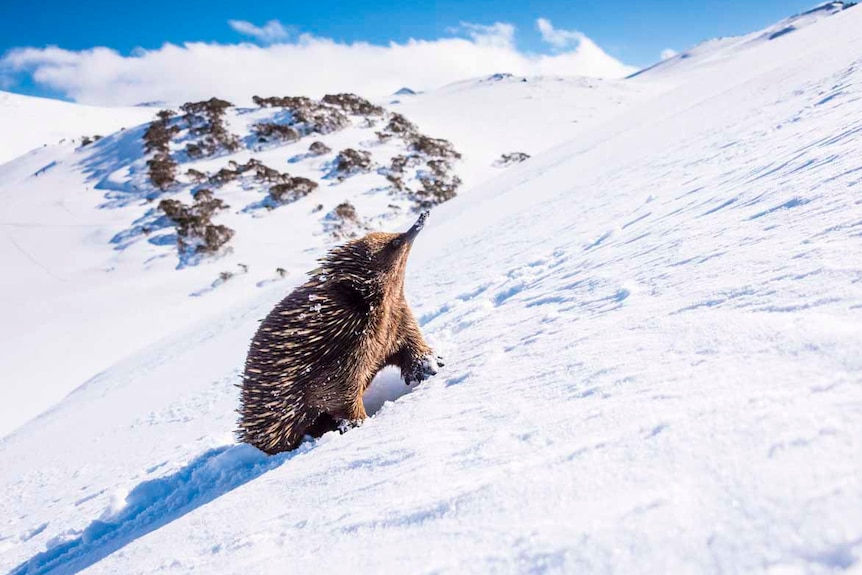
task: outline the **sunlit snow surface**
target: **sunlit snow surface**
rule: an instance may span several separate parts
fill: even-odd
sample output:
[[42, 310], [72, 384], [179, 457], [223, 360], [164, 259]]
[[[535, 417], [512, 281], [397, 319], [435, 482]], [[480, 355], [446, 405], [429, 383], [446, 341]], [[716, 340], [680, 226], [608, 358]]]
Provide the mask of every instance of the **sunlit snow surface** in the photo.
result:
[[0, 91], [0, 126], [4, 134], [0, 138], [0, 166], [35, 148], [56, 145], [59, 141], [70, 142], [74, 140], [79, 142], [82, 137], [104, 136], [120, 129], [137, 125], [150, 119], [155, 110], [142, 107], [112, 108], [107, 110], [96, 107], [71, 104], [66, 102], [26, 96]]
[[[90, 189], [67, 148], [52, 148], [0, 168], [0, 204], [6, 213], [30, 214], [42, 227], [4, 229], [3, 260], [20, 279], [3, 284], [4, 313], [22, 335], [5, 326], [2, 340], [23, 354], [32, 346], [33, 385], [25, 385], [26, 366], [9, 361], [17, 385], [9, 401], [23, 407], [48, 375], [59, 377], [52, 393], [71, 391], [93, 368], [101, 372], [0, 443], [0, 572], [29, 573], [301, 573], [351, 570], [362, 573], [720, 573], [727, 572], [818, 573], [860, 569], [862, 557], [862, 39], [862, 9], [854, 8], [708, 63], [586, 90], [608, 90], [592, 122], [542, 149], [518, 145], [564, 106], [551, 79], [537, 80], [528, 99], [511, 82], [473, 84], [410, 97], [404, 111], [427, 131], [461, 144], [473, 186], [433, 212], [411, 255], [406, 291], [427, 338], [446, 359], [446, 369], [413, 392], [383, 405], [362, 427], [304, 444], [297, 452], [270, 458], [232, 442], [238, 378], [249, 339], [262, 318], [327, 244], [292, 245], [288, 231], [318, 224], [297, 206], [237, 229], [237, 253], [256, 254], [177, 271], [173, 260], [147, 267], [148, 245], [119, 255], [105, 243], [131, 212], [93, 209], [105, 193]], [[196, 299], [187, 295], [239, 260], [250, 265], [250, 272]], [[494, 105], [511, 129], [511, 141], [476, 140]], [[281, 251], [290, 263], [289, 279], [257, 288]], [[500, 152], [527, 151], [533, 158], [503, 171], [487, 167]], [[391, 371], [378, 382], [373, 405], [404, 391]], [[60, 200], [91, 227], [70, 232], [55, 205]], [[57, 179], [34, 185], [31, 174], [51, 161]], [[56, 357], [80, 377], [52, 372]], [[13, 239], [32, 258], [11, 259]], [[452, 109], [461, 98], [461, 136]], [[88, 364], [67, 360], [71, 348]]]

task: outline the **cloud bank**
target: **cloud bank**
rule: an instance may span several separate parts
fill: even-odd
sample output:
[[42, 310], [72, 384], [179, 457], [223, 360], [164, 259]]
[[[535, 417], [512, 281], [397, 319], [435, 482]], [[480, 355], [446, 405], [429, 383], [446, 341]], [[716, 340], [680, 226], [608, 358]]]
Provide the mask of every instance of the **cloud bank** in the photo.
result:
[[578, 75], [596, 77], [622, 77], [636, 71], [604, 52], [599, 46], [582, 33], [555, 29], [547, 19], [536, 21], [545, 42], [556, 48], [553, 54], [527, 54], [516, 47], [514, 26], [504, 23], [485, 25], [464, 23], [448, 37], [377, 45], [363, 42], [343, 43], [305, 33], [289, 40], [286, 28], [275, 20], [261, 27], [235, 20], [229, 24], [236, 30], [252, 37], [265, 45], [244, 42], [236, 44], [201, 43], [167, 44], [156, 50], [139, 49], [126, 56], [104, 46], [76, 52], [55, 47], [11, 49], [0, 60], [0, 83], [27, 76], [33, 84], [62, 94], [78, 102], [105, 105], [129, 105], [150, 101], [163, 101], [174, 104], [217, 95], [243, 105], [254, 95], [316, 95], [347, 90], [369, 97], [385, 96], [404, 86], [420, 91], [464, 79], [503, 72], [519, 75]]

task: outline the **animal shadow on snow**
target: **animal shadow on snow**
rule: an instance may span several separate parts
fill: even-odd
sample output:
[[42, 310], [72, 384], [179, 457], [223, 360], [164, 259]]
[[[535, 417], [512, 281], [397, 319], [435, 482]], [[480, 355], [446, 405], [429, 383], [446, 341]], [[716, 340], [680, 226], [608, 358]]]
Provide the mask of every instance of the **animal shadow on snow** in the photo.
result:
[[243, 444], [209, 450], [172, 474], [161, 478], [145, 481], [133, 488], [126, 498], [124, 506], [119, 510], [107, 512], [93, 521], [73, 539], [59, 543], [32, 557], [12, 570], [9, 575], [64, 574], [78, 573], [139, 538], [158, 529], [279, 466], [296, 454], [308, 449], [309, 443], [294, 451], [270, 457], [253, 447]]

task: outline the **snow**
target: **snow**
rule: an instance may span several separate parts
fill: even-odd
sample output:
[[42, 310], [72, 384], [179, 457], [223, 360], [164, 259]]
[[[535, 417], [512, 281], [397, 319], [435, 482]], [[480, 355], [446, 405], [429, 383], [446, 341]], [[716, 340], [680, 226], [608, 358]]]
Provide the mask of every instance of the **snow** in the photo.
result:
[[0, 91], [0, 123], [6, 136], [0, 140], [0, 165], [13, 159], [35, 148], [55, 144], [63, 140], [80, 142], [82, 136], [106, 135], [125, 127], [129, 127], [151, 120], [155, 110], [140, 107], [120, 108], [101, 108], [21, 95]]
[[[135, 178], [130, 129], [79, 152], [68, 144], [47, 147], [0, 167], [0, 214], [23, 225], [5, 226], [0, 259], [12, 274], [2, 285], [4, 398], [3, 424], [11, 432], [0, 443], [0, 573], [283, 573], [349, 569], [370, 573], [742, 572], [817, 573], [858, 570], [862, 564], [862, 206], [858, 193], [862, 179], [862, 9], [824, 17], [772, 40], [620, 82], [541, 78], [471, 81], [414, 96], [394, 106], [431, 135], [450, 138], [465, 157], [458, 169], [467, 184], [458, 197], [434, 209], [412, 249], [406, 292], [428, 340], [447, 366], [414, 390], [387, 369], [366, 398], [372, 417], [361, 427], [306, 443], [295, 452], [270, 458], [233, 441], [239, 372], [256, 324], [331, 244], [310, 204], [355, 201], [360, 214], [378, 214], [384, 199], [368, 192], [374, 175], [355, 176], [260, 217], [240, 211], [255, 194], [238, 186], [222, 190], [234, 210], [223, 219], [238, 230], [234, 254], [179, 271], [172, 247], [139, 240], [118, 251], [109, 242], [146, 208], [139, 198], [104, 208], [106, 188], [97, 189], [85, 166], [103, 165], [98, 177], [121, 187]], [[241, 262], [250, 270], [194, 298], [189, 296]], [[367, 137], [356, 126], [325, 140], [334, 150]], [[525, 151], [532, 158], [502, 170], [491, 165], [502, 152]], [[386, 229], [406, 229], [406, 216], [369, 218]], [[290, 173], [321, 175], [325, 167], [308, 158]], [[284, 163], [298, 152], [286, 147], [266, 152]], [[278, 263], [289, 275], [273, 282]]]
[[[645, 75], [660, 78], [667, 72], [679, 73], [680, 69], [696, 66], [702, 69], [729, 58], [737, 57], [746, 51], [767, 42], [773, 42], [784, 36], [855, 6], [855, 2], [838, 0], [825, 2], [805, 11], [782, 20], [762, 30], [739, 36], [734, 36], [711, 39], [679, 54], [674, 54], [647, 68], [634, 73], [629, 78]], [[783, 42], [779, 46], [787, 46]]]

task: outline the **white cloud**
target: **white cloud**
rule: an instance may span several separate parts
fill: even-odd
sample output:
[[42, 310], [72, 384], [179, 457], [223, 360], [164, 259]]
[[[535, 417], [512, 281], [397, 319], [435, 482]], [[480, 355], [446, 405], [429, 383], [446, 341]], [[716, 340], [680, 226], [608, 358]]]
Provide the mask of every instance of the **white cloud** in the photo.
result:
[[571, 30], [565, 30], [554, 28], [551, 22], [547, 19], [543, 18], [539, 18], [536, 22], [537, 27], [540, 32], [543, 41], [558, 49], [562, 49], [572, 45], [577, 45], [587, 37], [581, 32]]
[[288, 30], [277, 20], [268, 21], [264, 26], [259, 27], [247, 21], [237, 20], [229, 20], [228, 23], [230, 27], [241, 34], [252, 37], [264, 43], [269, 44], [286, 40], [289, 35]]
[[13, 49], [0, 59], [0, 79], [17, 78], [27, 74], [35, 84], [80, 102], [107, 105], [126, 105], [149, 101], [164, 101], [175, 104], [217, 95], [239, 104], [248, 104], [252, 95], [302, 95], [317, 96], [338, 91], [351, 91], [371, 98], [387, 95], [404, 86], [425, 90], [463, 79], [505, 72], [520, 75], [580, 75], [596, 77], [621, 77], [635, 71], [607, 54], [586, 36], [579, 35], [577, 46], [550, 54], [528, 54], [515, 47], [515, 28], [508, 24], [497, 23], [489, 26], [462, 24], [458, 31], [465, 36], [376, 45], [363, 42], [343, 43], [305, 33], [286, 42], [262, 46], [248, 43], [230, 44], [199, 43], [167, 44], [156, 50], [136, 50], [128, 56], [104, 47], [72, 52], [55, 47]]
[[677, 55], [679, 53], [671, 48], [667, 48], [663, 50], [662, 51], [660, 55], [662, 60], [665, 60], [673, 57]]
[[461, 22], [459, 27], [451, 30], [454, 32], [464, 31], [476, 44], [487, 46], [493, 46], [514, 49], [514, 41], [515, 27], [510, 24], [497, 22], [491, 25], [486, 25], [463, 22]]

